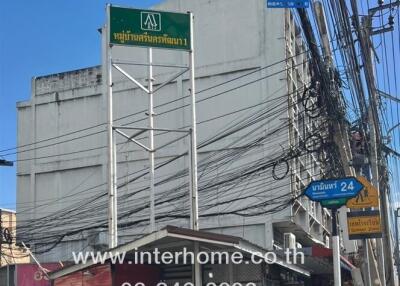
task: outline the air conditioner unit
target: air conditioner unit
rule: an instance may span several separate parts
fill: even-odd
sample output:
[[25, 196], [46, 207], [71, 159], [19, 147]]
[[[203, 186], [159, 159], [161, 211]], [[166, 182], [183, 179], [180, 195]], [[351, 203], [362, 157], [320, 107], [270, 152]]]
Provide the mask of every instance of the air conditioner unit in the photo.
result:
[[284, 233], [284, 249], [295, 249], [296, 247], [296, 236], [292, 233]]

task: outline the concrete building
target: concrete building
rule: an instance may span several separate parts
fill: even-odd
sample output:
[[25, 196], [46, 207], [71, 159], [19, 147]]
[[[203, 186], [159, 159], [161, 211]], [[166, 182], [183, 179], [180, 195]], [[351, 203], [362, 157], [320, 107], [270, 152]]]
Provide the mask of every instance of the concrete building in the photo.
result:
[[[317, 128], [318, 122], [309, 118], [300, 102], [302, 91], [310, 82], [307, 59], [300, 29], [289, 9], [267, 9], [263, 0], [248, 0], [244, 6], [241, 0], [194, 1], [168, 0], [155, 8], [170, 11], [192, 11], [195, 15], [196, 83], [198, 94], [197, 114], [198, 118], [200, 227], [211, 231], [242, 237], [266, 249], [301, 246], [306, 247], [314, 243], [329, 244], [330, 214], [319, 205], [301, 197], [287, 204], [278, 213], [274, 208], [299, 195], [301, 188], [321, 172], [317, 158], [311, 153], [287, 160]], [[23, 147], [19, 149], [17, 208], [21, 220], [26, 222], [19, 233], [21, 239], [30, 242], [40, 261], [47, 262], [71, 259], [71, 252], [100, 246], [105, 243], [107, 209], [106, 182], [107, 167], [106, 144], [106, 99], [102, 91], [102, 67], [96, 67], [33, 78], [32, 83], [32, 95], [29, 101], [18, 103], [18, 145]], [[120, 223], [120, 244], [148, 232], [148, 198], [147, 153], [118, 137], [118, 188]], [[187, 180], [187, 157], [183, 156], [156, 170], [157, 230], [168, 224], [188, 228], [189, 202]], [[182, 128], [189, 125], [190, 109], [181, 107], [188, 103], [188, 75], [183, 75], [159, 91], [155, 97], [156, 127]], [[114, 77], [114, 114], [117, 125], [147, 126], [145, 111], [148, 99], [141, 90], [121, 77]], [[185, 138], [156, 153], [156, 163], [161, 164], [185, 152], [188, 146]], [[115, 57], [146, 62], [146, 49], [116, 48]], [[156, 50], [153, 61], [185, 64], [186, 60], [182, 53]], [[171, 69], [155, 69], [155, 84], [159, 84], [169, 76]], [[144, 84], [147, 75], [144, 67], [129, 70]], [[155, 137], [156, 147], [173, 138], [172, 134], [160, 134]]]

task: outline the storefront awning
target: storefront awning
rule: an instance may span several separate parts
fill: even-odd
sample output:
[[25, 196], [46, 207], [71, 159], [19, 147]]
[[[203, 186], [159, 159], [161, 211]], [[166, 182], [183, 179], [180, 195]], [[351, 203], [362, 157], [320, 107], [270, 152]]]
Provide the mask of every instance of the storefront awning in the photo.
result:
[[[251, 256], [251, 255], [263, 257], [268, 251], [259, 246], [252, 243], [239, 237], [232, 236], [200, 231], [196, 231], [188, 229], [171, 226], [167, 226], [166, 228], [144, 236], [136, 240], [106, 251], [104, 253], [110, 253], [110, 256], [120, 253], [130, 253], [154, 248], [165, 249], [172, 249], [175, 247], [181, 247], [185, 245], [193, 245], [193, 242], [199, 242], [200, 248], [216, 250], [235, 251], [239, 251], [246, 255]], [[96, 264], [90, 257], [85, 264], [75, 264], [53, 272], [49, 274], [51, 279], [56, 279], [75, 272], [83, 270]], [[290, 264], [286, 263], [283, 258], [278, 258], [275, 263], [287, 269], [298, 273], [305, 276], [310, 276], [310, 271], [298, 265]]]

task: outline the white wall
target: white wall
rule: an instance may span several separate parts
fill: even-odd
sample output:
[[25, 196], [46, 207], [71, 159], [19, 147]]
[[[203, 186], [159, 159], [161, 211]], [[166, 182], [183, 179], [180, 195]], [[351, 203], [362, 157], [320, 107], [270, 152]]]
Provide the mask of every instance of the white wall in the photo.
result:
[[[193, 11], [195, 15], [196, 85], [198, 91], [245, 74], [257, 68], [269, 65], [285, 58], [284, 9], [265, 9], [263, 0], [248, 0], [244, 6], [241, 0], [196, 1], [170, 0], [155, 8], [173, 11]], [[107, 162], [105, 148], [82, 152], [76, 151], [106, 146], [105, 124], [100, 126], [61, 138], [66, 140], [94, 132], [98, 134], [43, 148], [39, 147], [57, 142], [53, 140], [35, 144], [36, 151], [20, 153], [18, 159], [45, 158], [18, 162], [18, 209], [20, 220], [36, 219], [87, 200], [106, 191], [106, 178]], [[33, 79], [32, 100], [18, 104], [18, 145], [27, 144], [106, 122], [106, 99], [101, 93], [101, 66], [87, 69]], [[223, 86], [199, 94], [196, 99], [200, 100], [271, 74], [282, 71], [268, 78], [197, 104], [198, 124], [198, 143], [202, 142], [218, 134], [229, 124], [233, 126], [241, 123], [246, 116], [279, 103], [284, 107], [286, 103], [277, 99], [288, 92], [285, 68], [287, 63], [281, 62], [251, 75]], [[263, 199], [275, 197], [280, 194], [290, 194], [289, 176], [283, 181], [268, 180], [269, 173], [265, 177], [261, 174], [247, 184], [240, 183], [235, 186], [229, 186], [231, 192], [220, 195], [224, 188], [213, 188], [200, 193], [200, 211], [204, 213], [232, 210], [260, 202], [260, 196], [211, 208], [202, 206], [242, 196], [246, 192], [260, 193], [263, 189], [251, 187], [264, 180], [265, 194], [261, 194]], [[238, 216], [219, 216], [201, 220], [201, 227], [214, 229], [224, 227], [231, 234], [243, 233], [244, 237], [270, 249], [273, 243], [272, 222], [291, 220], [291, 209], [288, 209], [274, 216], [266, 215], [238, 219]], [[156, 109], [155, 127], [180, 128], [189, 124], [190, 108], [162, 115], [164, 111], [188, 103], [188, 82], [186, 74], [162, 89], [155, 95], [155, 106], [177, 99], [175, 103]], [[146, 126], [148, 121], [137, 121], [146, 118], [147, 96], [115, 71], [114, 86], [114, 111], [115, 119], [132, 114], [136, 115], [117, 121], [118, 125], [136, 121], [135, 126]], [[258, 148], [256, 152], [239, 157], [227, 167], [233, 169], [238, 166], [264, 158], [276, 158], [288, 144], [288, 131], [283, 129]], [[147, 154], [132, 144], [121, 144], [118, 148], [118, 177], [124, 176], [147, 167]], [[200, 163], [214, 151], [227, 146], [253, 128], [262, 134], [270, 132], [287, 120], [287, 112], [283, 111], [274, 119], [266, 120], [216, 143], [199, 150]], [[104, 208], [98, 208], [78, 221], [69, 220], [61, 227], [86, 226], [94, 219], [106, 221], [105, 197], [92, 204], [82, 205], [82, 212], [103, 203]], [[114, 48], [114, 57], [122, 59], [146, 61], [146, 50], [142, 48]], [[148, 203], [148, 194], [146, 190], [126, 200], [119, 200], [120, 213]], [[182, 140], [156, 153], [157, 163], [183, 152], [187, 146], [187, 141]], [[157, 197], [167, 198], [188, 191], [184, 189], [174, 191], [177, 185], [187, 182], [186, 177], [156, 188]], [[186, 56], [176, 52], [155, 51], [154, 62], [187, 63]], [[187, 158], [182, 158], [156, 172], [156, 181], [187, 167]], [[148, 176], [118, 190], [120, 196], [134, 192], [148, 185]], [[157, 207], [158, 213], [188, 208], [188, 200], [183, 199]], [[210, 172], [205, 176], [200, 176], [200, 187], [204, 186], [203, 182], [224, 172], [224, 168], [213, 168], [209, 166], [200, 169], [199, 176], [203, 171]], [[65, 245], [42, 258], [48, 261], [65, 258], [64, 250], [69, 248]], [[226, 117], [208, 122], [202, 122], [226, 113], [257, 104], [261, 105]], [[149, 210], [145, 209], [121, 221], [125, 222], [147, 218]], [[145, 224], [120, 233], [126, 235], [139, 234], [148, 231]], [[156, 84], [162, 82], [170, 70], [155, 69]], [[142, 83], [146, 74], [144, 69], [129, 69]], [[156, 136], [156, 147], [172, 137], [168, 136]], [[172, 220], [168, 223], [188, 227], [188, 220]], [[131, 175], [118, 181], [119, 184], [136, 176]], [[259, 103], [277, 98], [264, 106]], [[56, 154], [75, 152], [66, 156]], [[43, 202], [48, 202], [57, 202], [42, 206]], [[85, 190], [100, 184], [98, 188]], [[119, 136], [118, 144], [124, 142]]]

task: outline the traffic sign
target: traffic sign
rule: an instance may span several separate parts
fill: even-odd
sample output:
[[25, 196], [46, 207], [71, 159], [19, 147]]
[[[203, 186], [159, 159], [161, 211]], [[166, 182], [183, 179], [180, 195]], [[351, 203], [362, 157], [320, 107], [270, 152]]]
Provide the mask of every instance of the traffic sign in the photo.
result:
[[361, 211], [351, 212], [347, 213], [347, 219], [349, 235], [349, 239], [353, 240], [357, 239], [374, 238], [381, 238], [382, 236], [381, 224], [379, 211], [376, 210], [372, 211]]
[[347, 199], [355, 197], [363, 189], [363, 185], [354, 177], [348, 177], [344, 178], [332, 179], [314, 181], [309, 184], [305, 190], [304, 194], [311, 200], [319, 202], [334, 199]]
[[365, 178], [361, 176], [357, 177], [357, 179], [360, 183], [361, 182], [364, 187], [364, 188], [356, 197], [349, 200], [346, 205], [348, 208], [357, 209], [366, 208], [379, 207], [379, 201], [378, 190]]

